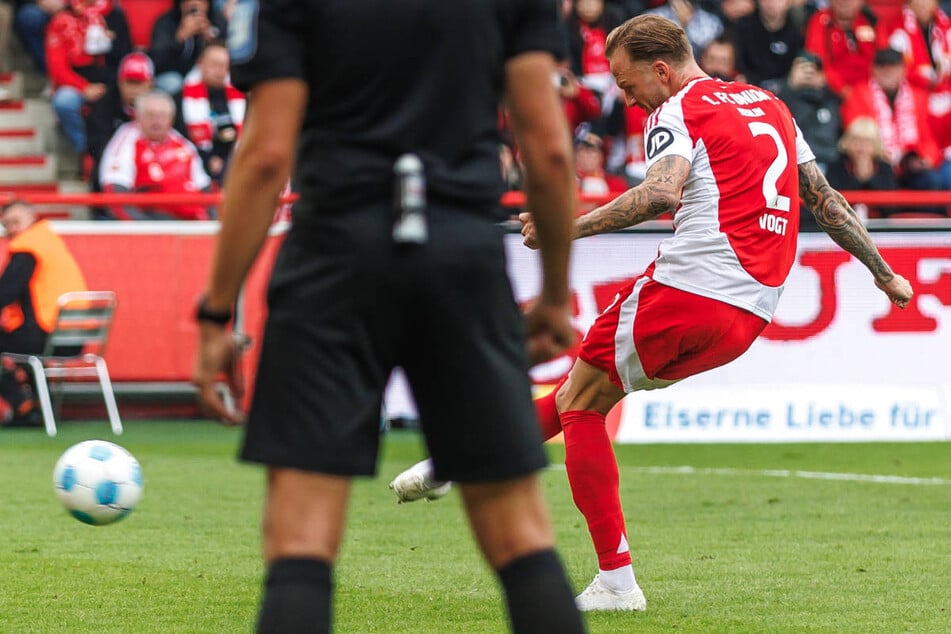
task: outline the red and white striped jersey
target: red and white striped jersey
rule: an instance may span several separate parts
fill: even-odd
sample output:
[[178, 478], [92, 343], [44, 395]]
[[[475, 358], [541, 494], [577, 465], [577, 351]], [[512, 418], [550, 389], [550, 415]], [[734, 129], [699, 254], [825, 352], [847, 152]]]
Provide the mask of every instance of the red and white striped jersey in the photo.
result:
[[645, 128], [645, 148], [648, 170], [665, 156], [681, 156], [692, 163], [674, 219], [675, 235], [661, 242], [658, 255], [646, 273], [658, 282], [743, 308], [770, 321], [795, 258], [799, 219], [798, 166], [815, 158], [785, 104], [768, 91], [743, 83], [725, 82], [704, 77], [692, 80], [650, 115]]

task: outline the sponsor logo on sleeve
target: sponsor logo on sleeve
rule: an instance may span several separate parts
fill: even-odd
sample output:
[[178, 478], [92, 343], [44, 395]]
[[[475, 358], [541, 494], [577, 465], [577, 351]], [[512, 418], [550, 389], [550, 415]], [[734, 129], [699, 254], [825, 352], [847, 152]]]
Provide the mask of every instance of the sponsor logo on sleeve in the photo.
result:
[[647, 157], [649, 160], [654, 158], [665, 149], [673, 143], [674, 137], [671, 131], [662, 127], [655, 127], [649, 134], [647, 139], [646, 146]]

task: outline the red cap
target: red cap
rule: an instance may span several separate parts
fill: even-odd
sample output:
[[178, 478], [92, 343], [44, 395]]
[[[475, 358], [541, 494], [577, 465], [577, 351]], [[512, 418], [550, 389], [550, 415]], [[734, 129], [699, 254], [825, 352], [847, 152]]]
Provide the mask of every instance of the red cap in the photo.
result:
[[126, 55], [121, 61], [118, 72], [118, 77], [120, 80], [145, 82], [153, 80], [154, 74], [154, 67], [152, 62], [148, 56], [143, 53], [137, 52]]

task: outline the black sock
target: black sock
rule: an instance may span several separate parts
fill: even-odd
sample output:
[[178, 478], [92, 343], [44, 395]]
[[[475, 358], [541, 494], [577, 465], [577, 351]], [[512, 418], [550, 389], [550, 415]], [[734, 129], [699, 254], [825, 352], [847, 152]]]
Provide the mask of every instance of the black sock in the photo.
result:
[[275, 560], [270, 566], [265, 582], [264, 594], [257, 627], [258, 634], [293, 634], [297, 633], [320, 634], [330, 632], [331, 614], [331, 593], [332, 589], [331, 566], [323, 560], [302, 558], [286, 558]]
[[504, 589], [512, 630], [516, 634], [542, 632], [549, 634], [577, 634], [585, 631], [584, 624], [576, 607], [573, 594], [560, 561], [554, 551], [549, 549], [520, 557], [507, 564], [498, 573]]

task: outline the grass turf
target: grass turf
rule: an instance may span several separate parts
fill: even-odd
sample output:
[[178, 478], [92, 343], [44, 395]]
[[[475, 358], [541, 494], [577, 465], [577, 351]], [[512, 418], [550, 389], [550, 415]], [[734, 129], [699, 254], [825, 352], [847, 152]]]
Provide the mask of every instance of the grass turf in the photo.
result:
[[[590, 632], [951, 632], [951, 443], [915, 444], [684, 445], [618, 446], [622, 493], [638, 577], [650, 604], [644, 614], [588, 614]], [[238, 433], [203, 423], [129, 422], [125, 435], [115, 440], [102, 423], [65, 425], [54, 440], [37, 429], [0, 432], [0, 533], [0, 632], [164, 632], [250, 632], [254, 621], [260, 584], [258, 528], [263, 484], [263, 471], [234, 461]], [[423, 454], [417, 434], [398, 432], [388, 434], [378, 477], [355, 484], [347, 537], [336, 575], [335, 627], [339, 632], [506, 632], [498, 587], [473, 547], [455, 494], [440, 502], [397, 505], [385, 482]], [[74, 442], [97, 437], [118, 441], [136, 455], [144, 468], [145, 492], [139, 507], [128, 519], [109, 527], [90, 527], [73, 520], [60, 508], [51, 488], [51, 472], [58, 455]], [[562, 447], [549, 447], [554, 467], [542, 475], [562, 553], [574, 587], [580, 591], [594, 574], [596, 563], [583, 521], [573, 505], [564, 472]], [[772, 476], [762, 471], [778, 469], [938, 478], [945, 482], [900, 484]], [[696, 466], [694, 473], [653, 472], [643, 467]]]

